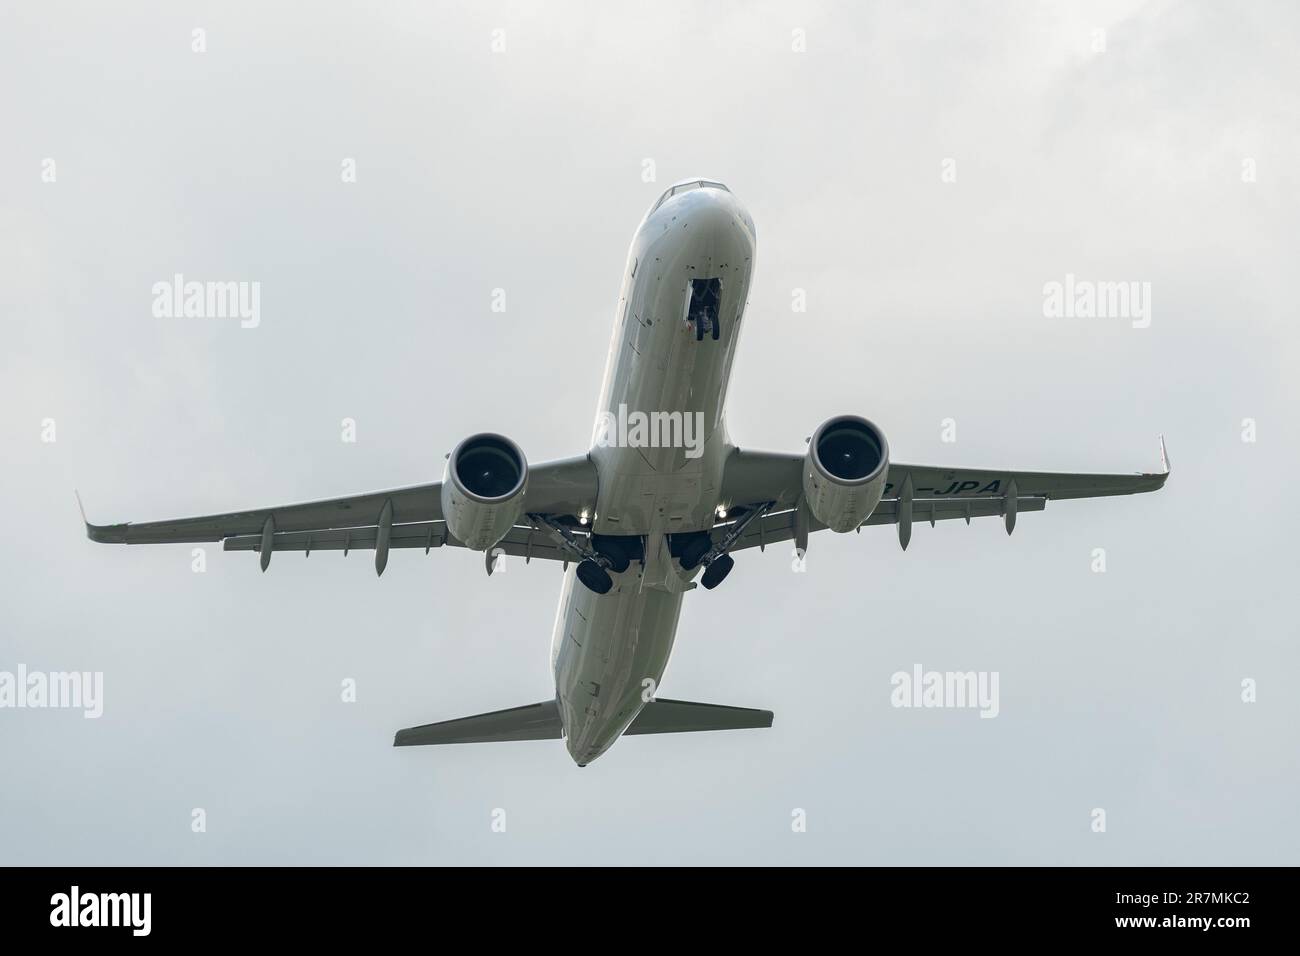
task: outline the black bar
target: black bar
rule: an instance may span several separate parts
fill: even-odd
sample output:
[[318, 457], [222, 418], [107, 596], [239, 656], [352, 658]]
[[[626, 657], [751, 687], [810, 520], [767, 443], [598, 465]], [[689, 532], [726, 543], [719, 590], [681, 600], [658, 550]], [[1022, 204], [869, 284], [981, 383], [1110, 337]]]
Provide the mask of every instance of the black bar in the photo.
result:
[[[74, 933], [83, 944], [146, 939], [204, 944], [280, 939], [331, 944], [406, 935], [435, 949], [458, 947], [468, 932], [486, 949], [519, 931], [539, 946], [575, 933], [600, 946], [601, 933], [621, 933], [619, 948], [671, 945], [668, 927], [700, 921], [736, 940], [770, 941], [778, 933], [800, 933], [805, 942], [834, 933], [873, 947], [901, 934], [920, 946], [948, 939], [976, 942], [1132, 938], [1135, 942], [1183, 944], [1198, 939], [1229, 945], [1262, 932], [1269, 937], [1288, 929], [1290, 870], [1197, 868], [1013, 869], [684, 869], [631, 867], [604, 871], [525, 869], [67, 868], [3, 869], [0, 920], [6, 939], [56, 943]], [[79, 900], [78, 920], [117, 913], [119, 926], [51, 925], [71, 922], [72, 886]], [[148, 893], [148, 935], [143, 916]]]

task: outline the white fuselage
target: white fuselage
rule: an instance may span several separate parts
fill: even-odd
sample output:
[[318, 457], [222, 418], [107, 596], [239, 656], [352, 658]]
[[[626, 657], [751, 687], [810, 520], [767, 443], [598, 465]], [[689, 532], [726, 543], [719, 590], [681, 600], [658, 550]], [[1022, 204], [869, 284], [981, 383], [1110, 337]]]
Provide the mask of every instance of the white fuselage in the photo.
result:
[[[755, 238], [752, 220], [729, 190], [695, 180], [670, 189], [637, 229], [627, 261], [598, 414], [619, 423], [659, 422], [664, 429], [617, 428], [596, 439], [591, 455], [599, 477], [598, 501], [590, 523], [594, 534], [639, 536], [644, 541], [644, 560], [615, 575], [613, 589], [601, 596], [576, 582], [574, 568], [566, 573], [553, 636], [552, 657], [557, 699], [570, 755], [583, 766], [609, 748], [657, 691], [673, 645], [683, 593], [696, 586], [668, 552], [667, 534], [706, 531], [714, 524], [724, 461], [729, 447], [724, 418], [726, 392], [754, 264]], [[707, 332], [700, 341], [686, 316], [692, 279], [720, 279], [719, 338]]]

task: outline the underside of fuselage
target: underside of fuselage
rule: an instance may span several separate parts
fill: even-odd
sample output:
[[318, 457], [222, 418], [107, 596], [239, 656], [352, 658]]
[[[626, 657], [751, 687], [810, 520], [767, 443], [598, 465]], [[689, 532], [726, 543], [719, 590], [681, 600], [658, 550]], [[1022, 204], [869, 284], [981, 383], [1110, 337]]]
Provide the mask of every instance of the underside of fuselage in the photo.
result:
[[755, 237], [751, 218], [725, 185], [695, 179], [670, 188], [652, 208], [634, 236], [624, 276], [591, 455], [600, 479], [597, 505], [591, 520], [594, 533], [641, 556], [612, 577], [612, 587], [603, 595], [575, 582], [576, 568], [567, 572], [556, 622], [552, 656], [558, 704], [568, 751], [579, 766], [592, 762], [613, 744], [654, 696], [669, 660], [684, 592], [693, 588], [697, 568], [682, 568], [681, 549], [713, 527], [728, 443], [724, 420], [726, 390], [745, 308], [754, 261]]

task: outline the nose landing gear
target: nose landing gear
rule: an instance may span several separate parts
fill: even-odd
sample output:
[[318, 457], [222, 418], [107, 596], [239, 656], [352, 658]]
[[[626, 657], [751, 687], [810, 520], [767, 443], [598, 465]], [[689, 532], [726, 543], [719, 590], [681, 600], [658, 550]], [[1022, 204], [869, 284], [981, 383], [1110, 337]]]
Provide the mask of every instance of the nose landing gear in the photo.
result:
[[696, 341], [702, 341], [707, 330], [710, 334], [712, 339], [716, 341], [720, 338], [720, 322], [721, 280], [717, 278], [710, 279], [690, 279], [690, 298], [687, 310], [687, 320], [694, 328]]

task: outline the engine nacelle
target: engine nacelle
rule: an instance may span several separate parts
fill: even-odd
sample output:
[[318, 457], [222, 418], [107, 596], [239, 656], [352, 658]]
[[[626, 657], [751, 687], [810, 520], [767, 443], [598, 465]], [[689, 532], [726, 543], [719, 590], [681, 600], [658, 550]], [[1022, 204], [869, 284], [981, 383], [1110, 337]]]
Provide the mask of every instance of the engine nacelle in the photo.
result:
[[823, 423], [811, 438], [805, 460], [802, 481], [804, 497], [812, 513], [820, 522], [836, 532], [854, 531], [869, 516], [882, 498], [888, 469], [888, 446], [883, 433], [872, 423], [858, 416], [840, 416]]
[[516, 443], [501, 435], [484, 433], [465, 438], [449, 455], [441, 491], [442, 512], [450, 534], [471, 549], [486, 551], [505, 537], [523, 512], [528, 473], [526, 458]]

